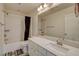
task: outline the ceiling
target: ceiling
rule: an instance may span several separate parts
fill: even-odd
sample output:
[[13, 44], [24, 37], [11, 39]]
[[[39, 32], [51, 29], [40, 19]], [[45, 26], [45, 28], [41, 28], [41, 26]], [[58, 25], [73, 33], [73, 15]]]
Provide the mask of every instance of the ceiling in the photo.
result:
[[10, 10], [17, 11], [25, 13], [29, 13], [30, 12], [39, 6], [41, 3], [8, 3], [4, 4], [5, 9]]

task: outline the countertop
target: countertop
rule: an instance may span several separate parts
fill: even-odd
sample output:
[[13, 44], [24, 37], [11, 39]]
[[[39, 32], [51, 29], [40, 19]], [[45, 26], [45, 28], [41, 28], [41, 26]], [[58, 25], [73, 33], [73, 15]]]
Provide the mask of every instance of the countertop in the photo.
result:
[[45, 49], [58, 56], [79, 56], [79, 49], [71, 46], [67, 45], [64, 44], [64, 46], [69, 48], [69, 50], [67, 51], [62, 51], [64, 50], [60, 51], [59, 49], [52, 48], [52, 49], [50, 48], [54, 46], [48, 47], [50, 46], [46, 46], [50, 43], [57, 43], [54, 41], [52, 41], [45, 38], [33, 36], [34, 37], [28, 39], [34, 42]]

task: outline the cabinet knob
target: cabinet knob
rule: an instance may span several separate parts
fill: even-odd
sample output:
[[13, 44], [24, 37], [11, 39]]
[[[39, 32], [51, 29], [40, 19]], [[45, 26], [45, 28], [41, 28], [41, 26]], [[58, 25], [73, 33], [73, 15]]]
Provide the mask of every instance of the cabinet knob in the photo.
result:
[[8, 39], [4, 39], [5, 44], [8, 44]]
[[6, 41], [8, 41], [8, 39], [3, 39]]
[[8, 32], [11, 30], [8, 29], [3, 31]]
[[0, 23], [3, 27], [4, 24]]
[[4, 33], [4, 37], [7, 37], [6, 33], [5, 35]]

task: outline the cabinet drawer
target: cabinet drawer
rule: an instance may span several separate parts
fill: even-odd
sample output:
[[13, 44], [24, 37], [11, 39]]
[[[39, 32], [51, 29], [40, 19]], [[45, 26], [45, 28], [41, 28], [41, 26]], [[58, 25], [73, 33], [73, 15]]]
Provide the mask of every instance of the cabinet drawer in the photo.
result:
[[38, 51], [37, 44], [36, 44], [33, 42], [29, 40], [29, 44], [28, 49], [30, 57], [31, 56], [37, 56], [38, 55]]
[[46, 56], [46, 51], [43, 47], [39, 46], [38, 45], [38, 49], [39, 53], [43, 56]]
[[33, 43], [35, 42], [29, 41], [29, 45], [28, 48], [30, 48], [34, 50], [35, 49], [37, 49], [37, 44]]

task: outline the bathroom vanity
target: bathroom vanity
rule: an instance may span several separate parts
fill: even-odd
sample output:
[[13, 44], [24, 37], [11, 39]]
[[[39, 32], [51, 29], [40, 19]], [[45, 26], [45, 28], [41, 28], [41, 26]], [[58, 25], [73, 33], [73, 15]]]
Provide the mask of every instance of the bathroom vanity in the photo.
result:
[[[52, 41], [47, 39], [43, 37], [31, 37], [33, 38], [29, 38], [29, 46], [28, 51], [29, 49], [29, 55], [32, 56], [79, 56], [79, 48], [77, 48], [67, 45], [63, 44], [62, 46], [59, 46], [56, 41]], [[52, 39], [58, 39], [56, 37], [52, 37]]]
[[[37, 21], [38, 25], [38, 31], [37, 35], [30, 38], [29, 39], [29, 55], [34, 56], [79, 56], [79, 17], [75, 17], [74, 8], [75, 4], [64, 4], [60, 3], [62, 4], [52, 4], [51, 6], [41, 9], [43, 10], [38, 11], [38, 23]], [[62, 46], [58, 44], [57, 45], [57, 40], [61, 40], [60, 39], [64, 41], [62, 42], [63, 44]], [[50, 37], [46, 37], [45, 39], [44, 35], [48, 36]]]

